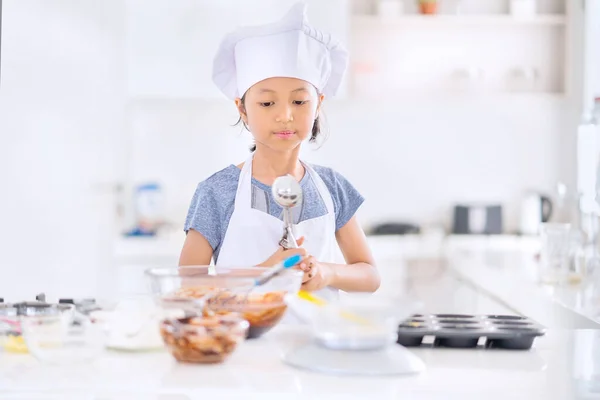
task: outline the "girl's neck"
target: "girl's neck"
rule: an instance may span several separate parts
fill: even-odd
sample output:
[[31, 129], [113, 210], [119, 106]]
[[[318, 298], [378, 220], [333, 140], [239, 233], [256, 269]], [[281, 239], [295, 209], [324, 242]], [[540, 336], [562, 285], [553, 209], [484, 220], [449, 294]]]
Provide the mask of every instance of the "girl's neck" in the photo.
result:
[[252, 176], [259, 181], [270, 186], [277, 177], [289, 174], [296, 178], [299, 182], [305, 174], [304, 167], [299, 160], [299, 145], [297, 148], [287, 152], [277, 152], [263, 146], [257, 146], [253, 159], [253, 167]]

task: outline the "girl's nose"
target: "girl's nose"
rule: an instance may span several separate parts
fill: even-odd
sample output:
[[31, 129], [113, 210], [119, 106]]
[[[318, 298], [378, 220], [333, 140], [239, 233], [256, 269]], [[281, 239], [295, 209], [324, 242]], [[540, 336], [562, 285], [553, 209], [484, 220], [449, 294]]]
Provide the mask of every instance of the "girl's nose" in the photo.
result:
[[292, 108], [288, 106], [283, 106], [281, 110], [278, 113], [276, 118], [276, 122], [281, 122], [285, 123], [293, 121], [293, 117]]

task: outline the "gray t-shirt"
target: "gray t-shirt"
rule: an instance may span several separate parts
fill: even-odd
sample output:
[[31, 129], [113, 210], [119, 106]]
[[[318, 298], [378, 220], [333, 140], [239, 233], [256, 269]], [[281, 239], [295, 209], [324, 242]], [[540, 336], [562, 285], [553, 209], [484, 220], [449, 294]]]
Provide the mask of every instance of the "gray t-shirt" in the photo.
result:
[[[236, 191], [241, 170], [234, 165], [231, 165], [217, 172], [198, 185], [191, 202], [184, 227], [186, 234], [190, 228], [200, 233], [207, 239], [213, 250], [215, 263], [218, 258], [219, 252], [234, 208]], [[354, 215], [364, 200], [360, 193], [340, 174], [329, 168], [315, 165], [311, 165], [324, 182], [333, 199], [336, 224], [336, 231], [345, 225]], [[295, 223], [322, 216], [327, 213], [325, 202], [321, 197], [310, 174], [306, 173], [300, 182], [303, 193], [302, 203], [292, 209]], [[252, 177], [252, 208], [266, 212], [283, 220], [282, 209], [275, 201], [272, 195], [270, 186], [263, 184]]]

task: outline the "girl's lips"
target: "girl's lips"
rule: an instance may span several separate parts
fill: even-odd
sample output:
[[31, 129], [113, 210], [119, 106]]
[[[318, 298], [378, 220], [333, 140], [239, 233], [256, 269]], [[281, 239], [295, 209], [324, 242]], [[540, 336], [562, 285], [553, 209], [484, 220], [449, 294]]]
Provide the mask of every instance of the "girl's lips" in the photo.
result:
[[293, 136], [294, 134], [294, 132], [292, 131], [278, 131], [280, 132], [275, 132], [275, 135], [281, 138], [288, 138]]

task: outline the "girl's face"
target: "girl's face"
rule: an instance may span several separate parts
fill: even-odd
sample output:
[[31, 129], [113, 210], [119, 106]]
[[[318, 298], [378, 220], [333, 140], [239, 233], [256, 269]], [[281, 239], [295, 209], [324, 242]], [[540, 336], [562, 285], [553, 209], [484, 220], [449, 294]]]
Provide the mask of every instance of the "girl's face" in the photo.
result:
[[254, 137], [257, 147], [264, 146], [276, 151], [289, 151], [299, 146], [303, 140], [310, 138], [314, 122], [318, 115], [323, 96], [318, 94], [316, 89], [312, 84], [296, 78], [274, 77], [259, 82], [252, 86], [245, 94], [244, 105], [240, 98], [235, 100], [242, 119], [246, 124]]

